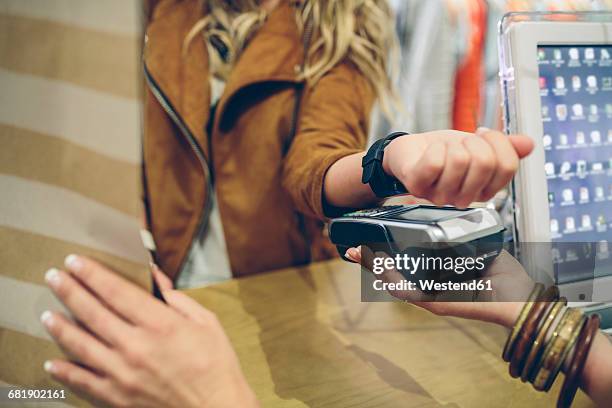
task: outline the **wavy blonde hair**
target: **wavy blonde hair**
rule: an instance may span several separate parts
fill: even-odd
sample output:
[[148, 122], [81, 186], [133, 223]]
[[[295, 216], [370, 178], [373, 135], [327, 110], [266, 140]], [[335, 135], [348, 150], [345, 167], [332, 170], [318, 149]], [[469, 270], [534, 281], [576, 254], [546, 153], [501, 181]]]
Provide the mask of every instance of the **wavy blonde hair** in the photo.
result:
[[[396, 61], [397, 50], [394, 22], [391, 11], [386, 0], [280, 0], [292, 2], [296, 8], [296, 21], [302, 35], [311, 35], [303, 75], [308, 84], [314, 84], [335, 66], [345, 59], [354, 64], [369, 81], [380, 101], [383, 111], [390, 115], [393, 97], [390, 78], [393, 74], [390, 61]], [[199, 34], [203, 35], [209, 48], [212, 69], [211, 74], [226, 80], [232, 67], [241, 53], [257, 30], [265, 21], [267, 14], [260, 6], [260, 0], [200, 0], [204, 17], [195, 24], [184, 41], [186, 46]], [[210, 52], [213, 46], [218, 50], [220, 46], [224, 51], [225, 58], [221, 58], [218, 51]]]

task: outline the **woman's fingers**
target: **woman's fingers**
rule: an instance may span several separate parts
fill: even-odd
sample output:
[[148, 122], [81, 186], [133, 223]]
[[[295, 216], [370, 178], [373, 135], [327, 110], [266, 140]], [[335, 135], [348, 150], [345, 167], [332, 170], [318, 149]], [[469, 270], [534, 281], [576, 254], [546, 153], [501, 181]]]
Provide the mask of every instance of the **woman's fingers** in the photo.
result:
[[175, 290], [165, 291], [164, 296], [166, 301], [169, 306], [188, 319], [193, 321], [199, 324], [206, 325], [215, 319], [214, 313], [206, 309], [193, 299], [184, 293]]
[[346, 251], [345, 256], [347, 258], [356, 263], [360, 263], [361, 261], [361, 249], [362, 248], [359, 247], [355, 248], [350, 248]]
[[518, 168], [519, 162], [519, 156], [509, 137], [499, 132], [485, 130], [481, 130], [476, 134], [487, 142], [494, 152], [497, 158], [497, 165], [495, 169], [495, 173], [488, 185], [483, 189], [480, 200], [485, 201], [493, 197], [497, 192], [503, 188], [510, 182]]
[[418, 197], [425, 198], [431, 198], [433, 195], [434, 186], [444, 170], [447, 152], [447, 148], [445, 142], [434, 141], [426, 148], [423, 154], [415, 165], [406, 166], [407, 170], [402, 176], [401, 181], [412, 194]]
[[151, 270], [154, 278], [161, 292], [168, 290], [173, 290], [173, 284], [169, 277], [159, 269], [157, 265], [151, 262]]
[[56, 342], [67, 354], [86, 366], [91, 366], [107, 374], [121, 365], [121, 361], [115, 353], [100, 341], [66, 318], [61, 313], [45, 311], [41, 317], [41, 321], [46, 329]]
[[434, 188], [434, 194], [431, 200], [437, 205], [443, 205], [452, 204], [460, 190], [462, 184], [470, 164], [470, 154], [461, 142], [460, 137], [455, 140], [449, 140], [446, 145], [446, 157], [444, 169], [439, 179]]
[[534, 149], [534, 143], [532, 139], [527, 136], [521, 135], [510, 135], [508, 137], [510, 141], [518, 155], [520, 159], [522, 159], [529, 155]]
[[490, 182], [494, 174], [497, 163], [497, 159], [493, 150], [486, 141], [481, 138], [473, 136], [470, 136], [463, 139], [463, 144], [470, 156], [470, 162], [468, 171], [460, 191], [455, 200], [456, 207], [464, 208], [468, 206], [479, 198], [482, 191]]
[[77, 320], [81, 322], [104, 341], [109, 344], [114, 345], [122, 344], [131, 331], [131, 326], [111, 312], [97, 299], [72, 277], [68, 274], [62, 271], [55, 269], [51, 269], [46, 273], [45, 278], [55, 295], [71, 312]]
[[94, 373], [89, 370], [78, 365], [67, 361], [59, 360], [46, 361], [44, 367], [45, 371], [49, 372], [53, 379], [65, 385], [78, 395], [93, 402], [97, 407], [104, 403], [109, 404], [114, 406], [113, 399], [115, 393], [109, 385], [109, 380], [106, 378]]
[[66, 258], [66, 266], [69, 270], [79, 281], [119, 315], [128, 321], [134, 324], [155, 329], [166, 327], [173, 321], [173, 312], [162, 303], [140, 288], [122, 278], [112, 271], [92, 260], [81, 256], [71, 255]]

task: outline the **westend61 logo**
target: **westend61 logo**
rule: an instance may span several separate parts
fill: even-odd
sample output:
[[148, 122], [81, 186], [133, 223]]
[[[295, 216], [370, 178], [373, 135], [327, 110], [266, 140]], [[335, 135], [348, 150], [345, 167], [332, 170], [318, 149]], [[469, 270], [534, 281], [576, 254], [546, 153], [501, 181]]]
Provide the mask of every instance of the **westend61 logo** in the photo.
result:
[[438, 257], [426, 256], [422, 254], [419, 256], [411, 256], [407, 254], [396, 254], [395, 257], [374, 257], [372, 272], [378, 276], [386, 271], [394, 269], [405, 275], [407, 273], [413, 275], [418, 272], [437, 271], [443, 271], [453, 272], [460, 275], [466, 272], [481, 271], [485, 269], [484, 257]]

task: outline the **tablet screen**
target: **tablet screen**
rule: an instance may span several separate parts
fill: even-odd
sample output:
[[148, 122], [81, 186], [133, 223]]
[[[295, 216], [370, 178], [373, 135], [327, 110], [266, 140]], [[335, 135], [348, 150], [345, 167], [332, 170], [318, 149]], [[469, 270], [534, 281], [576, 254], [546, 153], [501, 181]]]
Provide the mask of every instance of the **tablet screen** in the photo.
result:
[[547, 178], [551, 237], [554, 242], [595, 242], [606, 243], [612, 240], [612, 45], [547, 45], [538, 47], [538, 60], [543, 129], [543, 143], [545, 150], [545, 172]]

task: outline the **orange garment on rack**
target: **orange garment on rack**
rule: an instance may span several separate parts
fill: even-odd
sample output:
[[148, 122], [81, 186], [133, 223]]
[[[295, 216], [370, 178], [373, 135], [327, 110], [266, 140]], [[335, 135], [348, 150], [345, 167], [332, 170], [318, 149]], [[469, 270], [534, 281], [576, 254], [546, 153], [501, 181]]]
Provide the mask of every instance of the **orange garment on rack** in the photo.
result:
[[469, 47], [464, 61], [457, 72], [455, 82], [455, 94], [453, 110], [453, 128], [462, 131], [474, 132], [478, 126], [481, 110], [481, 85], [484, 75], [484, 63], [483, 58], [486, 30], [487, 6], [485, 0], [469, 0], [464, 2], [468, 9], [470, 26]]

